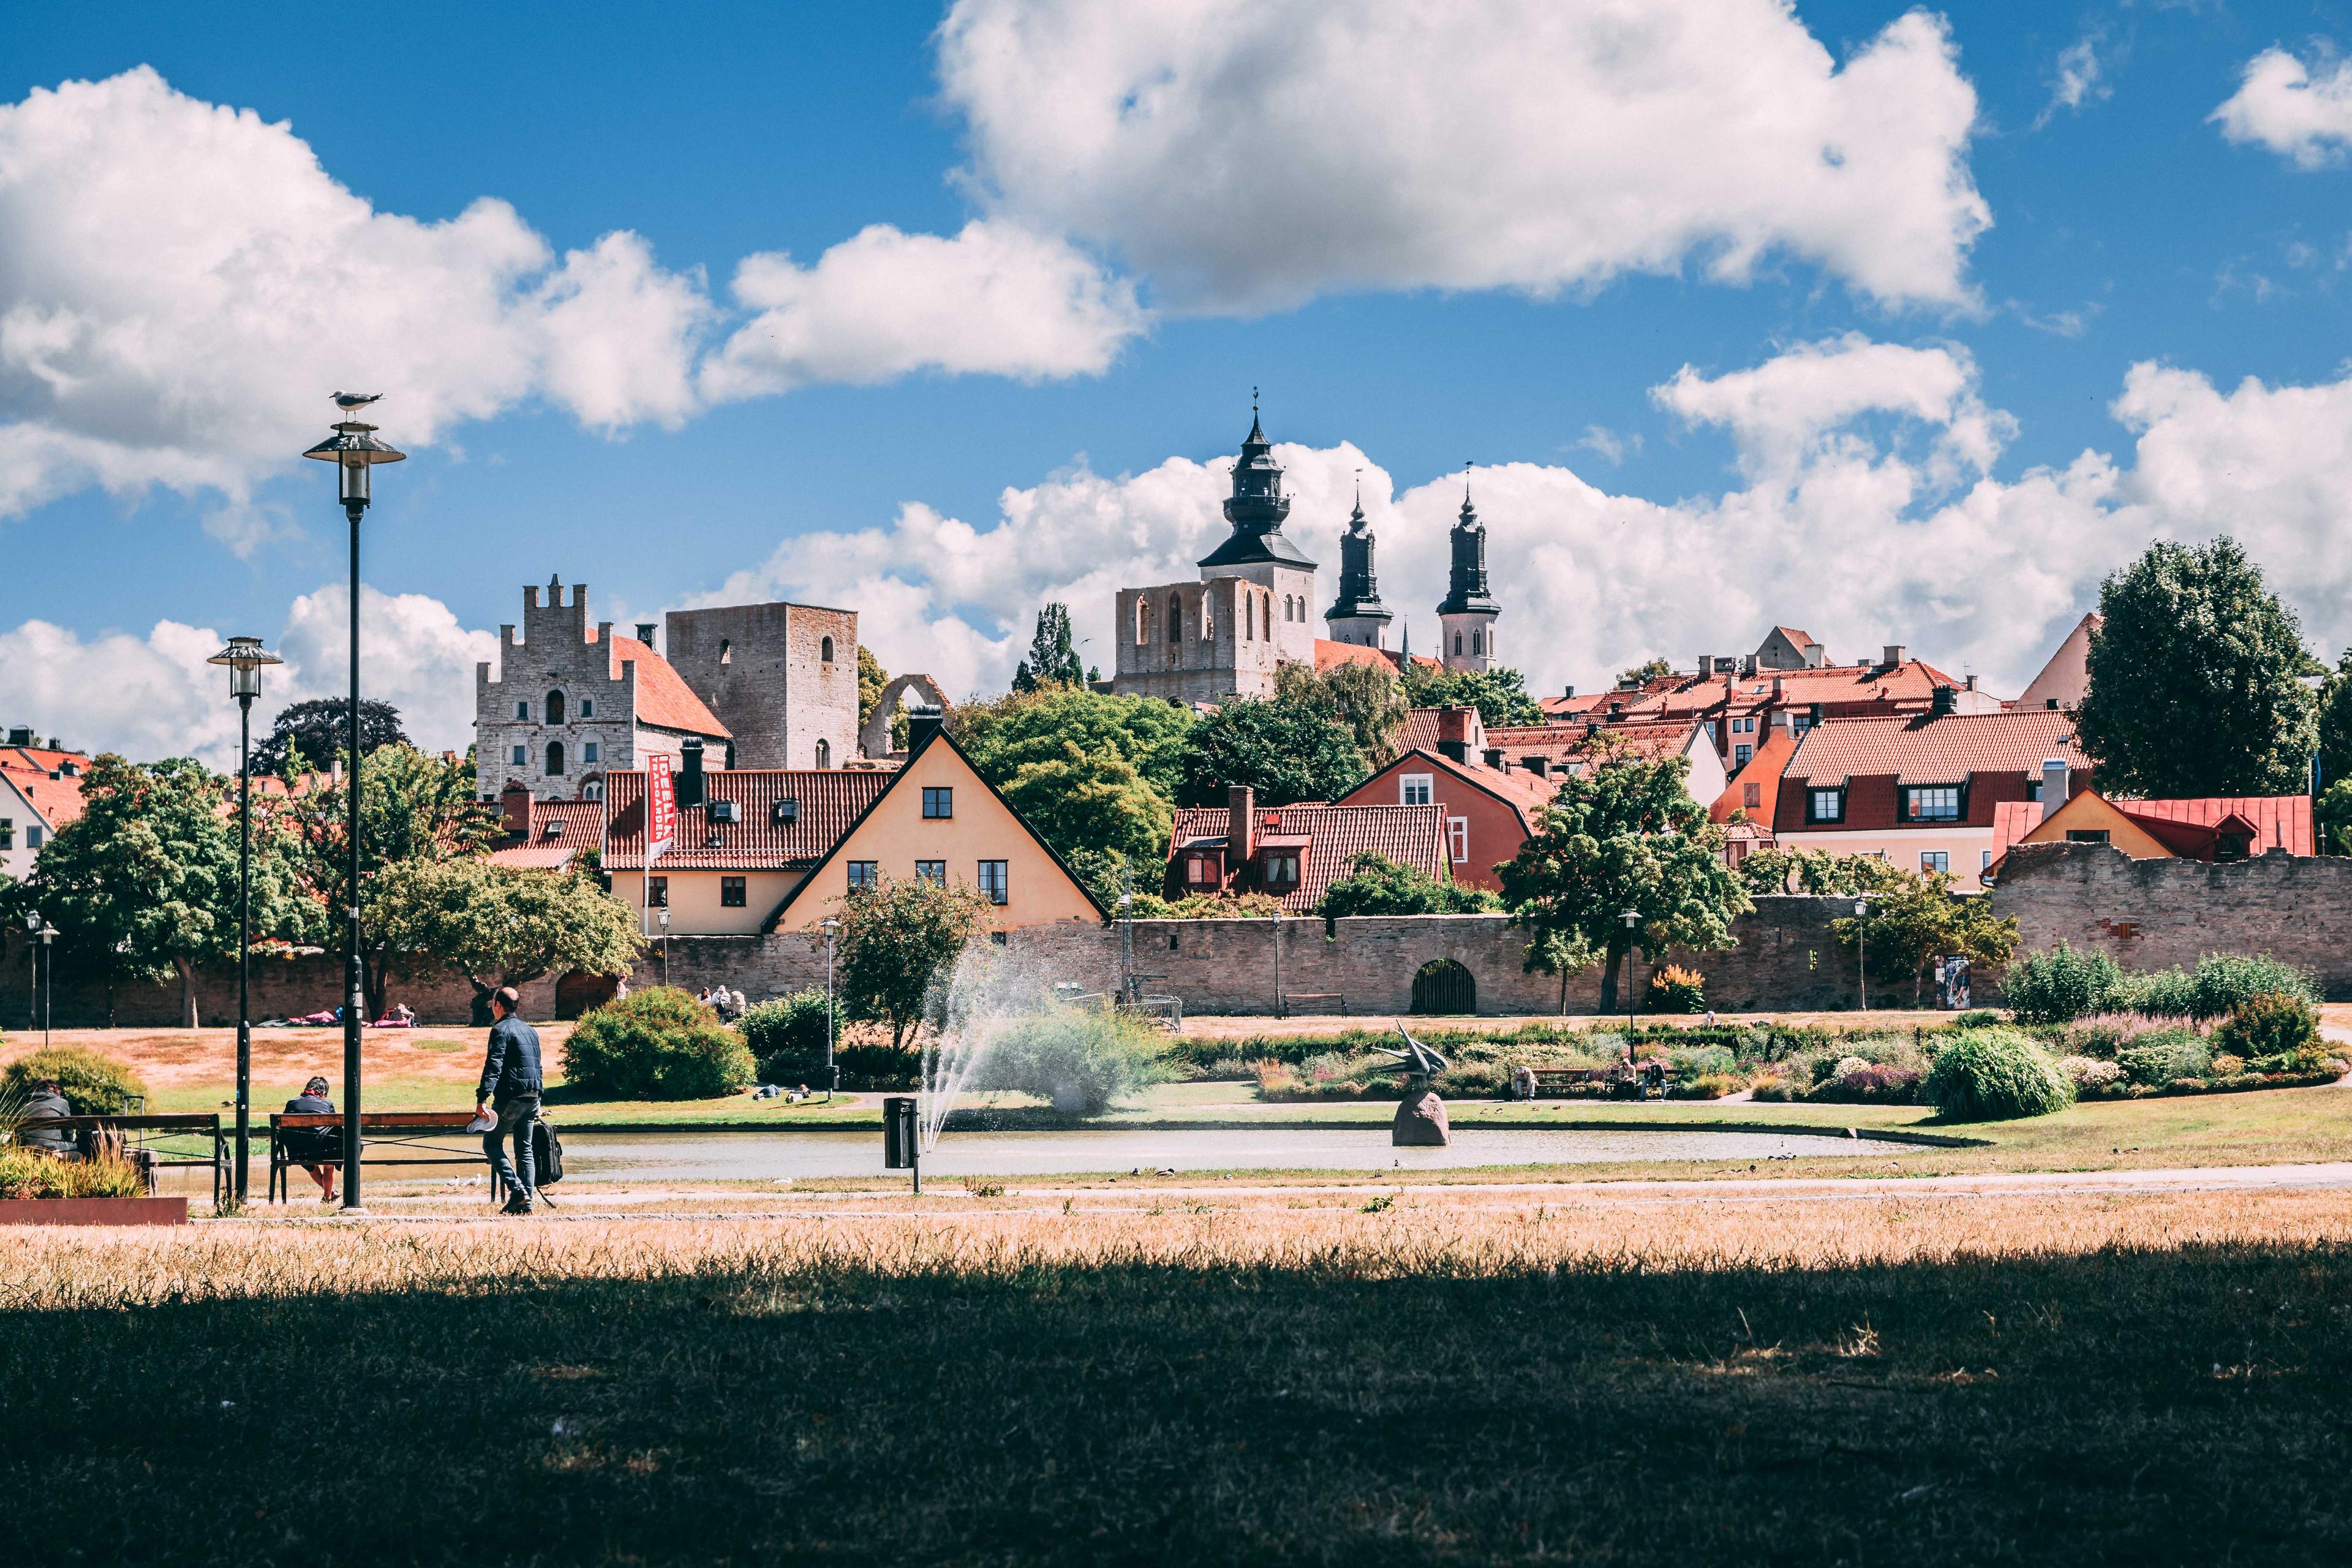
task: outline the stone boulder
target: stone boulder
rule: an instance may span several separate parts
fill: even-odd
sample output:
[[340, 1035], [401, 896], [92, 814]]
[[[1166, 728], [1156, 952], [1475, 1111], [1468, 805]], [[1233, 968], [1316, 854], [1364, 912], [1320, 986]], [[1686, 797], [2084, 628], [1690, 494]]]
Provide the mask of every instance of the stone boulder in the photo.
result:
[[1409, 1089], [1399, 1108], [1392, 1124], [1392, 1147], [1442, 1147], [1450, 1145], [1450, 1124], [1443, 1100], [1433, 1089]]

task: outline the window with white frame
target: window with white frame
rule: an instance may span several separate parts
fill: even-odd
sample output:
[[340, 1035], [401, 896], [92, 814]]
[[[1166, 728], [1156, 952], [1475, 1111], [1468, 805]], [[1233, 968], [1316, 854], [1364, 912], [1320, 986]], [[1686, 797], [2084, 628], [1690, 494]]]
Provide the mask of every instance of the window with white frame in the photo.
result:
[[1447, 835], [1450, 858], [1454, 864], [1465, 863], [1468, 858], [1468, 819], [1465, 817], [1448, 817], [1447, 822]]
[[1808, 792], [1808, 821], [1815, 824], [1843, 821], [1844, 791], [1841, 788], [1813, 788]]
[[1919, 869], [1924, 873], [1938, 875], [1949, 875], [1949, 856], [1948, 851], [1922, 851], [1919, 857]]
[[1906, 786], [1905, 792], [1906, 817], [1913, 822], [1957, 822], [1961, 816], [1961, 788], [1956, 784], [1947, 785]]
[[1401, 804], [1407, 805], [1424, 805], [1433, 803], [1433, 775], [1426, 773], [1402, 774], [1401, 781]]

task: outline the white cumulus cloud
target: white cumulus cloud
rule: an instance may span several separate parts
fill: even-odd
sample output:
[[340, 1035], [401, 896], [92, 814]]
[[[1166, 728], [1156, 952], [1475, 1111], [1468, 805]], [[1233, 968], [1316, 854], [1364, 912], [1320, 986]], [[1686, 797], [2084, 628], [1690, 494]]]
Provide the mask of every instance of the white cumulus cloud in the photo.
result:
[[2322, 54], [2310, 63], [2275, 46], [2262, 52], [2247, 64], [2239, 89], [2212, 113], [2229, 142], [2262, 145], [2309, 170], [2339, 162], [2352, 143], [2352, 59]]
[[1477, 7], [1307, 0], [1160, 0], [1150, 5], [1104, 6], [1083, 0], [958, 0], [939, 34], [943, 95], [969, 124], [968, 185], [996, 212], [1109, 247], [1179, 305], [1265, 310], [1343, 289], [1518, 289], [1538, 295], [1695, 262], [1717, 279], [1743, 280], [1769, 255], [1807, 258], [1881, 302], [1968, 303], [1967, 249], [1991, 219], [1965, 159], [1978, 106], [1944, 21], [1924, 11], [1899, 17], [1841, 64], [1780, 0], [1500, 0]]
[[745, 258], [734, 276], [733, 295], [753, 316], [703, 368], [703, 389], [714, 401], [774, 394], [815, 382], [872, 384], [923, 370], [1038, 379], [1101, 373], [1146, 322], [1132, 287], [1066, 242], [1002, 222], [974, 221], [952, 237], [908, 233], [879, 224], [825, 251], [814, 266], [803, 268], [780, 252]]
[[[206, 664], [226, 640], [217, 629], [160, 620], [144, 635], [115, 630], [88, 637], [37, 618], [0, 633], [0, 690], [9, 693], [0, 725], [25, 725], [88, 752], [116, 751], [138, 760], [191, 754], [225, 772], [236, 764], [238, 723], [224, 670]], [[364, 698], [393, 703], [411, 738], [425, 749], [464, 751], [472, 742], [475, 661], [498, 655], [494, 634], [463, 627], [445, 604], [422, 595], [388, 595], [363, 584], [361, 601]], [[257, 737], [280, 707], [307, 699], [342, 696], [348, 689], [348, 595], [339, 584], [295, 598], [275, 644], [287, 663], [264, 673], [264, 692], [254, 711]]]

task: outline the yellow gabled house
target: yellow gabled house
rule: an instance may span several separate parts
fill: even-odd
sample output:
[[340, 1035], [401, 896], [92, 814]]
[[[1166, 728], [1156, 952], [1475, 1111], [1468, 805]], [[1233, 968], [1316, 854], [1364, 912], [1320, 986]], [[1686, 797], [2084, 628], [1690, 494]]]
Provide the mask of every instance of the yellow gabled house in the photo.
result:
[[643, 773], [608, 774], [605, 868], [615, 895], [640, 911], [667, 910], [670, 935], [746, 934], [814, 927], [855, 887], [925, 879], [979, 889], [995, 903], [997, 930], [1064, 921], [1102, 922], [1109, 917], [1057, 855], [979, 773], [931, 715], [918, 715], [906, 762], [898, 770], [686, 770], [677, 776], [679, 806], [674, 847], [656, 858], [647, 875], [643, 854]]

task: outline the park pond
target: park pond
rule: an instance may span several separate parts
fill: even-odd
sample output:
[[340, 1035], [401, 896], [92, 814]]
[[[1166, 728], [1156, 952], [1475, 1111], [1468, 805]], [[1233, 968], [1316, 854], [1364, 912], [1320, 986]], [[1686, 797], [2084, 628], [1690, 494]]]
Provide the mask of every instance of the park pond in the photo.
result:
[[[924, 1172], [935, 1177], [1052, 1175], [1151, 1170], [1425, 1170], [1657, 1161], [1764, 1160], [1905, 1151], [1911, 1145], [1884, 1139], [1756, 1131], [1685, 1130], [1632, 1131], [1456, 1129], [1448, 1148], [1393, 1148], [1385, 1125], [1356, 1129], [1117, 1129], [1039, 1132], [949, 1132], [923, 1158]], [[644, 1181], [800, 1179], [883, 1175], [882, 1137], [878, 1130], [853, 1132], [577, 1133], [564, 1138], [566, 1180]]]

